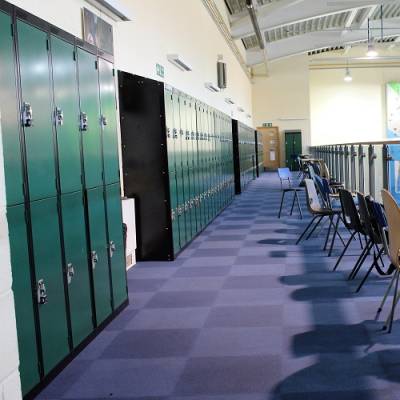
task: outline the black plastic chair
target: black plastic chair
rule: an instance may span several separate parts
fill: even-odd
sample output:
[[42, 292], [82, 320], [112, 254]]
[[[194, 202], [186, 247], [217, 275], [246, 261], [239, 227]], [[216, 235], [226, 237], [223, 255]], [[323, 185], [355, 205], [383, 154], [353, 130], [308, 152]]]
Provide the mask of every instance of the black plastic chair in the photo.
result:
[[[350, 245], [355, 236], [358, 234], [365, 236], [365, 232], [361, 223], [359, 215], [351, 192], [345, 189], [339, 189], [339, 196], [342, 210], [343, 222], [345, 226], [351, 233], [350, 237], [337, 261], [333, 269], [335, 271]], [[364, 255], [365, 247], [359, 258], [356, 263], [355, 267], [356, 267]]]

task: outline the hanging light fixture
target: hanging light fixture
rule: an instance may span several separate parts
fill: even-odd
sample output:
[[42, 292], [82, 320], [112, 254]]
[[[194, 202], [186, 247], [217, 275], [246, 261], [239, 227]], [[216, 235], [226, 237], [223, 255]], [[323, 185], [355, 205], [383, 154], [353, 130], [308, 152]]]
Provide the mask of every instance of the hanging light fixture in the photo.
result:
[[378, 53], [376, 49], [374, 44], [374, 40], [370, 33], [370, 20], [368, 17], [368, 49], [366, 55], [366, 56], [370, 58], [374, 58], [378, 56]]
[[352, 82], [353, 78], [352, 79], [351, 73], [349, 67], [346, 67], [346, 71], [344, 79], [344, 81], [348, 83]]

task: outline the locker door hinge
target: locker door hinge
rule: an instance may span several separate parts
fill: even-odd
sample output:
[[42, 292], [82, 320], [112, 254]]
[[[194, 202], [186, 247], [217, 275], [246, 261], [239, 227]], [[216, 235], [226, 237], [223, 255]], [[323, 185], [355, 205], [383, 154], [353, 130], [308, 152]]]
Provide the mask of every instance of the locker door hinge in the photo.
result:
[[72, 53], [73, 53], [73, 60], [76, 61], [76, 52], [74, 49]]
[[49, 39], [46, 39], [46, 48], [48, 52], [50, 47], [49, 44]]
[[115, 68], [113, 68], [112, 71], [112, 75], [115, 76]]
[[14, 24], [12, 23], [10, 24], [11, 30], [11, 35], [13, 38], [14, 34]]
[[95, 60], [95, 68], [97, 71], [98, 67], [98, 62], [99, 61]]

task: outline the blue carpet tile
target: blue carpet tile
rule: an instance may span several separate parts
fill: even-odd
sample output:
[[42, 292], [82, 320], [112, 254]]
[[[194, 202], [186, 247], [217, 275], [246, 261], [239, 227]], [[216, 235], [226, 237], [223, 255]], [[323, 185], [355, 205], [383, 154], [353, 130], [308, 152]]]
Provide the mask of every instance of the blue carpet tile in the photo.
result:
[[[327, 225], [316, 231], [312, 238], [296, 246], [295, 241], [310, 219], [301, 194], [305, 218], [300, 220], [297, 213], [288, 216], [291, 200], [289, 196], [281, 219], [277, 218], [281, 194], [277, 174], [267, 173], [254, 182], [173, 262], [140, 262], [128, 274], [130, 305], [36, 398], [43, 400], [173, 400], [400, 400], [400, 322], [396, 316], [392, 334], [383, 333], [382, 328], [391, 300], [391, 296], [379, 319], [375, 319], [377, 308], [390, 279], [373, 274], [359, 293], [355, 295], [355, 290], [370, 261], [366, 263], [356, 280], [348, 281], [347, 276], [361, 250], [359, 242], [355, 241], [336, 272], [331, 272], [342, 246], [337, 240], [332, 258], [322, 251]], [[342, 227], [341, 234], [346, 239], [349, 235]]]

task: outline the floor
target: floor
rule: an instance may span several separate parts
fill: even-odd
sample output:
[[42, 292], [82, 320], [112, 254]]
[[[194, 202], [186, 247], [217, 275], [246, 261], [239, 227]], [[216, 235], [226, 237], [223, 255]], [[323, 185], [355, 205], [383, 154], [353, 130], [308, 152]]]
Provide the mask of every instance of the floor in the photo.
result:
[[[347, 256], [337, 272], [331, 272], [336, 257], [328, 258], [322, 249], [324, 238], [322, 233], [296, 247], [295, 240], [306, 222], [294, 216], [277, 219], [280, 196], [279, 183], [275, 174], [266, 174], [251, 183], [247, 191], [236, 199], [173, 263], [140, 263], [128, 273], [130, 305], [36, 398], [50, 400], [60, 399], [211, 400], [347, 400], [400, 399], [400, 323], [395, 323], [392, 335], [382, 332], [382, 319], [387, 313], [386, 308], [378, 322], [374, 320], [379, 302], [389, 279], [373, 276], [358, 295], [353, 294], [357, 283], [345, 280], [355, 257]], [[359, 244], [355, 242], [350, 254], [354, 255], [360, 252]]]

